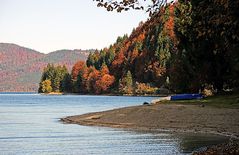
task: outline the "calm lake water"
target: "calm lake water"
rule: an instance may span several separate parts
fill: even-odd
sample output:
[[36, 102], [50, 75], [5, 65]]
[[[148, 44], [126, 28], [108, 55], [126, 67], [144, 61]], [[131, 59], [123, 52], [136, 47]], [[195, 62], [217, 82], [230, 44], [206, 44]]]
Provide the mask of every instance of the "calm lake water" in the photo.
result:
[[169, 154], [186, 154], [190, 153], [194, 150], [207, 145], [216, 144], [226, 140], [222, 137], [196, 134], [174, 134], [159, 132], [136, 131], [121, 129], [116, 129], [101, 127], [90, 127], [71, 124], [64, 124], [59, 121], [60, 118], [67, 116], [105, 110], [121, 107], [136, 105], [139, 105], [146, 101], [150, 102], [154, 97], [131, 97], [109, 96], [80, 96], [75, 95], [55, 96], [50, 96], [34, 94], [16, 94], [0, 93], [0, 154], [6, 155], [19, 154], [28, 154], [30, 155], [34, 154], [45, 155], [60, 154], [64, 155], [71, 154], [83, 154], [81, 155], [94, 154], [110, 155], [117, 154]]

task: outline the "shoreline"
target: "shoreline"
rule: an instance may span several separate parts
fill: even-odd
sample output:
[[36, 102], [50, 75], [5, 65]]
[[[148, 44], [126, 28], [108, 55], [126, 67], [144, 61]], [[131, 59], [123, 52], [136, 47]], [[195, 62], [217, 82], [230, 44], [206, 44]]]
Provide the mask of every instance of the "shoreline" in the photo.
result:
[[186, 134], [195, 133], [209, 134], [228, 137], [229, 141], [224, 143], [211, 146], [205, 146], [205, 148], [201, 150], [192, 152], [193, 155], [220, 154], [239, 154], [239, 118], [238, 95], [232, 95], [230, 96], [220, 96], [201, 100], [185, 101], [167, 102], [169, 101], [158, 102], [155, 104], [149, 104], [122, 108], [98, 112], [89, 113], [81, 115], [65, 117], [60, 120], [64, 123], [76, 124], [88, 126], [97, 126], [135, 130], [142, 130], [152, 132], [184, 133]]
[[125, 97], [129, 96], [132, 97], [130, 96], [135, 97], [166, 97], [170, 95], [175, 95], [173, 94], [123, 94], [115, 93], [99, 94], [83, 93], [73, 93], [57, 92], [52, 92], [48, 93], [39, 93], [37, 94], [46, 95], [82, 95], [97, 96], [124, 96], [122, 97], [126, 96]]
[[116, 109], [99, 112], [96, 112], [73, 116], [70, 116], [60, 119], [63, 123], [83, 125], [86, 126], [98, 126], [116, 128], [150, 131], [162, 132], [177, 133], [195, 133], [210, 134], [228, 137], [230, 141], [215, 145], [210, 146], [206, 146], [201, 150], [192, 152], [193, 155], [224, 154], [239, 155], [239, 109], [235, 108], [223, 108], [215, 107], [199, 104], [178, 104], [162, 103], [160, 104], [155, 104], [127, 107]]
[[148, 130], [176, 132], [201, 133], [207, 133], [220, 135], [230, 137], [239, 140], [239, 109], [219, 108], [207, 106], [203, 107], [199, 105], [171, 104], [156, 104], [154, 105], [144, 105], [128, 107], [98, 112], [89, 113], [81, 115], [71, 116], [66, 117], [61, 119], [62, 122], [72, 124], [76, 124], [88, 126], [99, 126], [115, 128], [123, 128]]

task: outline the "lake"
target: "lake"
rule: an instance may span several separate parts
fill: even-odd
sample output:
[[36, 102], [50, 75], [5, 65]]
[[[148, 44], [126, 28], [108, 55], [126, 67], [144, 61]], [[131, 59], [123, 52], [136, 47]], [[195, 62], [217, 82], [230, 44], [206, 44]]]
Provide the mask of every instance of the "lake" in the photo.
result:
[[143, 155], [150, 154], [160, 154], [164, 155], [179, 154], [189, 154], [194, 150], [209, 145], [221, 143], [228, 138], [213, 135], [199, 134], [174, 134], [162, 132], [137, 131], [122, 129], [115, 129], [103, 127], [93, 127], [70, 124], [64, 124], [58, 120], [63, 117], [91, 112], [107, 110], [127, 106], [139, 105], [146, 101], [149, 102], [156, 97], [152, 97], [97, 96], [79, 95], [64, 95], [60, 96], [48, 95], [43, 95], [28, 93], [0, 93], [0, 154], [7, 155], [17, 154], [42, 155], [62, 154], [63, 155], [70, 154], [75, 155], [100, 154], [104, 155], [109, 154], [139, 154]]

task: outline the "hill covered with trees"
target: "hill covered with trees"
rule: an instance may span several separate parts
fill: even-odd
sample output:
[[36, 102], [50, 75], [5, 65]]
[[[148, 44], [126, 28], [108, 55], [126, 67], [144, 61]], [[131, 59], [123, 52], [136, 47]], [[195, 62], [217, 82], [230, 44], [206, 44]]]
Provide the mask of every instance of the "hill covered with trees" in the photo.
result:
[[[149, 20], [144, 23], [140, 23], [138, 27], [134, 29], [130, 35], [126, 35], [117, 38], [116, 42], [108, 47], [95, 52], [89, 55], [86, 62], [76, 62], [71, 73], [71, 79], [72, 87], [71, 91], [79, 93], [94, 93], [98, 94], [103, 93], [143, 94], [147, 93], [151, 94], [158, 93], [160, 87], [166, 88], [176, 93], [183, 93], [187, 92], [194, 93], [200, 92], [206, 89], [209, 89], [215, 92], [219, 92], [227, 90], [236, 90], [239, 86], [239, 25], [238, 11], [239, 9], [239, 1], [222, 0], [208, 1], [204, 0], [200, 1], [194, 0], [179, 0], [179, 1], [162, 6], [159, 10], [151, 14]], [[104, 5], [111, 12], [110, 2]], [[117, 6], [123, 10], [123, 6]], [[132, 5], [127, 3], [125, 6]]]
[[34, 50], [28, 48], [22, 47], [18, 45], [5, 43], [0, 43], [0, 92], [9, 91], [22, 91], [20, 92], [29, 91], [38, 91], [38, 84], [40, 80], [43, 69], [48, 63], [63, 65], [64, 64], [70, 71], [72, 67], [78, 60], [86, 60], [87, 57], [91, 50], [61, 50], [49, 53], [50, 54], [44, 54]]

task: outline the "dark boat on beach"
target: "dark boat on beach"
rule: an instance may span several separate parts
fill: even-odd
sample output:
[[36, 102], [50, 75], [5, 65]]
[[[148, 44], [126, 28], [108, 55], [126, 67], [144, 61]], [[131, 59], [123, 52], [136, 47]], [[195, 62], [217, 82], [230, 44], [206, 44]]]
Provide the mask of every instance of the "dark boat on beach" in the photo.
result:
[[201, 94], [179, 94], [171, 96], [171, 100], [185, 100], [198, 99], [202, 99], [203, 97], [203, 95]]

